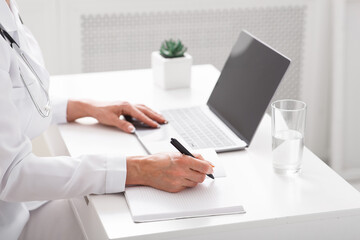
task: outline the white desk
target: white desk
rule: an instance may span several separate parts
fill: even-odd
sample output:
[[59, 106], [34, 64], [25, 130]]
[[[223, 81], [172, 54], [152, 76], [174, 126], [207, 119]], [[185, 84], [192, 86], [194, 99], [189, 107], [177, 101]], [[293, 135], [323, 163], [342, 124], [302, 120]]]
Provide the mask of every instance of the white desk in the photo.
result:
[[[135, 224], [132, 220], [123, 194], [89, 196], [89, 204], [82, 198], [71, 200], [76, 214], [88, 239], [254, 239], [360, 239], [360, 193], [339, 176], [311, 152], [305, 148], [302, 174], [297, 177], [280, 176], [273, 173], [271, 157], [270, 119], [265, 115], [249, 150], [219, 154], [229, 177], [234, 178], [234, 191], [240, 191], [243, 195], [243, 204], [247, 212], [246, 214], [219, 216]], [[218, 71], [210, 65], [193, 67], [193, 83], [191, 89], [164, 91], [152, 85], [151, 70], [143, 70], [59, 76], [52, 78], [51, 94], [64, 94], [70, 97], [109, 100], [125, 100], [136, 103], [145, 103], [151, 107], [164, 108], [193, 105], [205, 103], [219, 75]], [[59, 130], [70, 155], [76, 155], [90, 153], [121, 152], [127, 155], [146, 154], [134, 135], [126, 134], [109, 127], [100, 126], [90, 119], [82, 119], [81, 124], [77, 123], [59, 126]]]

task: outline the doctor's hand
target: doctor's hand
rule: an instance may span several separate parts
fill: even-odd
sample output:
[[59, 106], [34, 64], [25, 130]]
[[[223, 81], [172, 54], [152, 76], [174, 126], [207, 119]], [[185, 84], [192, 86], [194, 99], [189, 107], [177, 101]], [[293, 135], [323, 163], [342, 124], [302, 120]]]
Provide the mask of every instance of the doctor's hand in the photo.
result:
[[213, 173], [213, 169], [210, 163], [202, 158], [200, 154], [195, 154], [195, 158], [178, 153], [161, 153], [147, 156], [127, 157], [127, 173], [126, 184], [144, 185], [153, 187], [168, 192], [178, 192], [190, 187], [194, 187], [199, 183], [201, 183], [205, 180], [206, 174]]
[[118, 128], [128, 133], [132, 133], [136, 130], [132, 123], [120, 118], [121, 115], [125, 116], [126, 115], [130, 116], [146, 124], [151, 127], [155, 128], [159, 127], [159, 124], [163, 124], [167, 122], [162, 115], [157, 113], [148, 107], [144, 105], [140, 104], [131, 104], [127, 102], [119, 102], [107, 105], [80, 101], [75, 101], [69, 100], [67, 107], [67, 121], [72, 122], [79, 118], [84, 117], [92, 117], [98, 120], [101, 124], [109, 126], [113, 126]]

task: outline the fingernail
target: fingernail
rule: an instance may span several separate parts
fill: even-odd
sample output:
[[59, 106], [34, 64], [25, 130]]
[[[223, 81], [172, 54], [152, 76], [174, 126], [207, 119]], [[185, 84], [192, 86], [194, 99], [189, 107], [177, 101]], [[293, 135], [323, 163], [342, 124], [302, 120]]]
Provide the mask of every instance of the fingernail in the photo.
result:
[[165, 119], [164, 124], [167, 124], [169, 122], [166, 120]]
[[209, 161], [206, 161], [213, 167], [215, 167], [213, 163]]
[[129, 126], [128, 129], [131, 133], [135, 133], [135, 127], [133, 126]]
[[214, 172], [213, 168], [210, 168], [210, 172], [208, 172], [208, 174], [212, 174]]
[[157, 128], [160, 128], [161, 127], [158, 123], [157, 126]]

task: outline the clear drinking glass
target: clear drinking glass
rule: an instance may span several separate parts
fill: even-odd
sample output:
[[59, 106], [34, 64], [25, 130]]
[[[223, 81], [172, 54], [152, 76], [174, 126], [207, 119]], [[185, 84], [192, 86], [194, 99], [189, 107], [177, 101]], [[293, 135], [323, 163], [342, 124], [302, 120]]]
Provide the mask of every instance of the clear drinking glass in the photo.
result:
[[282, 174], [298, 173], [301, 169], [304, 144], [304, 136], [306, 117], [306, 106], [305, 102], [289, 99], [275, 101], [271, 104], [272, 112], [272, 150], [273, 164], [275, 172]]

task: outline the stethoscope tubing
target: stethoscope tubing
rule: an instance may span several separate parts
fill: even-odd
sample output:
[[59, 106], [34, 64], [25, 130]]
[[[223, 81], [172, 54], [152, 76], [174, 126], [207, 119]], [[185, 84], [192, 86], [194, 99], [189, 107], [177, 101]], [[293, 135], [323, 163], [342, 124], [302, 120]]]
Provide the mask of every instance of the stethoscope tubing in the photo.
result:
[[5, 30], [0, 23], [0, 35], [6, 40], [10, 43], [10, 47], [20, 56], [26, 65], [29, 69], [34, 75], [39, 83], [41, 89], [45, 95], [46, 99], [46, 104], [43, 110], [36, 101], [35, 98], [31, 92], [25, 81], [23, 75], [21, 74], [21, 70], [19, 67], [20, 77], [24, 85], [28, 92], [33, 103], [40, 115], [44, 118], [49, 116], [51, 107], [50, 104], [50, 99], [49, 94], [43, 82], [34, 69], [17, 43]]

